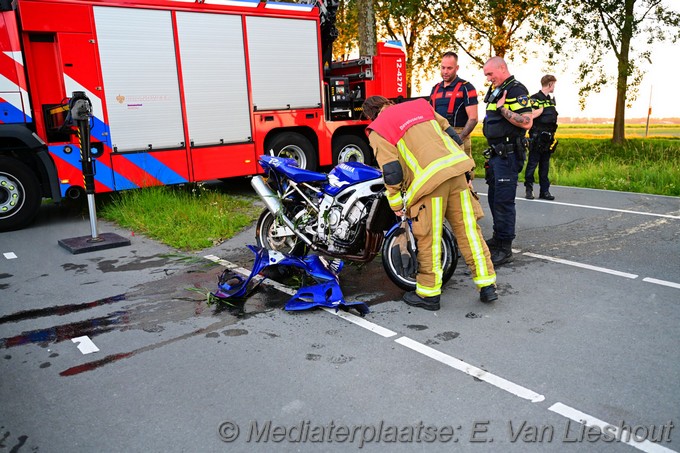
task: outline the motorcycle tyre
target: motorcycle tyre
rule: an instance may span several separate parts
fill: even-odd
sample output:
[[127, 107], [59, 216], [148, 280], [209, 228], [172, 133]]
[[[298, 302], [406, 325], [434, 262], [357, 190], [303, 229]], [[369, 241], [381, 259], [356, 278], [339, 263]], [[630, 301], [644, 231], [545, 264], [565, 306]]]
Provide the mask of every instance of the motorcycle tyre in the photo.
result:
[[290, 239], [295, 242], [291, 245], [286, 239], [286, 246], [272, 242], [268, 236], [269, 230], [274, 226], [275, 218], [273, 214], [267, 209], [265, 209], [260, 216], [256, 224], [256, 242], [258, 246], [269, 250], [273, 250], [293, 256], [301, 257], [305, 255], [306, 251], [306, 244], [296, 236], [294, 236]]
[[[415, 274], [411, 279], [406, 279], [398, 274], [396, 270], [397, 265], [401, 266], [401, 263], [394, 263], [390, 251], [398, 230], [392, 230], [384, 240], [382, 248], [382, 258], [383, 266], [390, 280], [400, 288], [406, 291], [414, 291], [416, 288]], [[456, 240], [453, 234], [449, 228], [445, 227], [443, 230], [442, 245], [442, 254], [445, 261], [443, 265], [442, 282], [442, 286], [450, 280], [454, 273], [457, 266], [459, 252]]]

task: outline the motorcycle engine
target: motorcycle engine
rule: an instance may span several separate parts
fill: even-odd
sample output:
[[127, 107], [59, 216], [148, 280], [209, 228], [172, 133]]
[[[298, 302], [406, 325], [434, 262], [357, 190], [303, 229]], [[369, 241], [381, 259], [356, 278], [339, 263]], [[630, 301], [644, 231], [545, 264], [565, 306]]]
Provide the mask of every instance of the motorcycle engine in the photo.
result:
[[318, 223], [319, 227], [317, 231], [318, 237], [324, 241], [329, 249], [338, 252], [347, 252], [355, 242], [360, 231], [362, 221], [366, 215], [366, 208], [363, 202], [355, 199], [350, 207], [344, 204], [332, 203], [332, 197], [327, 203], [325, 199], [321, 204], [322, 209], [319, 214], [320, 219]]

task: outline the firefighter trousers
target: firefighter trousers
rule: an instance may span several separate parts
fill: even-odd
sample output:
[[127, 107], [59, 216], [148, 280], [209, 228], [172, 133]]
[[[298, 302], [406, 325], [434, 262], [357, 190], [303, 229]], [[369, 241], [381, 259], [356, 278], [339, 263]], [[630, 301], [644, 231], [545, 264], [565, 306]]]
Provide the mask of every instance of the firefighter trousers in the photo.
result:
[[412, 219], [412, 229], [417, 242], [418, 251], [417, 255], [419, 267], [416, 279], [416, 293], [422, 297], [429, 297], [441, 294], [442, 278], [442, 238], [445, 218], [451, 225], [462, 255], [471, 272], [472, 279], [478, 289], [495, 283], [496, 277], [489, 251], [477, 221], [472, 195], [468, 187], [465, 176], [461, 175], [447, 180], [429, 194], [412, 204], [409, 210], [409, 215]]

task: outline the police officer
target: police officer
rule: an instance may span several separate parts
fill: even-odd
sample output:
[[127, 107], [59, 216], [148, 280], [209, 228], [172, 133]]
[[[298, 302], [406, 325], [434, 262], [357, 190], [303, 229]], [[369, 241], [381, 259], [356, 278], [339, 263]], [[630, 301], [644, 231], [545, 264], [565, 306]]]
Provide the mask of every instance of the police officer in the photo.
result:
[[554, 200], [554, 196], [549, 192], [550, 182], [548, 175], [551, 155], [555, 150], [557, 143], [555, 139], [555, 132], [557, 128], [557, 118], [556, 103], [555, 98], [549, 95], [554, 92], [556, 79], [554, 75], [547, 74], [541, 78], [541, 90], [530, 97], [533, 110], [532, 115], [534, 119], [532, 128], [529, 133], [530, 139], [529, 154], [525, 171], [525, 184], [526, 191], [525, 198], [534, 199], [533, 191], [534, 175], [535, 170], [538, 165], [539, 183], [540, 188], [539, 199]]
[[515, 199], [519, 173], [523, 167], [526, 147], [525, 133], [532, 127], [532, 110], [527, 89], [511, 75], [503, 58], [497, 56], [488, 60], [483, 67], [484, 75], [492, 85], [485, 98], [486, 105], [486, 113], [483, 123], [483, 133], [487, 140], [489, 147], [485, 153], [486, 158], [486, 181], [489, 187], [488, 200], [493, 220], [493, 236], [487, 242], [492, 254], [491, 259], [495, 266], [512, 261], [512, 242], [515, 237], [515, 224], [516, 218]]
[[442, 81], [433, 87], [430, 96], [430, 100], [437, 113], [446, 118], [463, 142], [462, 146], [466, 154], [472, 158], [471, 134], [478, 122], [478, 102], [476, 89], [471, 83], [460, 78], [457, 74], [459, 68], [457, 53], [449, 51], [443, 54], [440, 67]]
[[416, 278], [416, 290], [404, 294], [404, 301], [410, 305], [431, 310], [439, 310], [442, 279], [441, 254], [441, 244], [444, 220], [448, 220], [457, 239], [460, 250], [470, 270], [474, 283], [480, 291], [480, 300], [485, 303], [498, 299], [495, 286], [496, 276], [489, 251], [476, 220], [476, 216], [466, 175], [474, 166], [474, 162], [452, 141], [450, 127], [446, 119], [436, 113], [426, 100], [422, 99], [395, 104], [383, 96], [371, 96], [363, 103], [363, 113], [373, 122], [366, 128], [377, 162], [382, 170], [390, 206], [399, 216], [405, 207], [412, 222], [412, 230], [417, 242], [418, 271]]

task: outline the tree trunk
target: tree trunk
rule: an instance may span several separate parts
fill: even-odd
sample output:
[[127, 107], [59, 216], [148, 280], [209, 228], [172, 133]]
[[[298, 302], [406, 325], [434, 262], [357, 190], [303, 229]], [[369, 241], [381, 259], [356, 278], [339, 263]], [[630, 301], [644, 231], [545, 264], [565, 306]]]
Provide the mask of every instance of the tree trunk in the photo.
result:
[[633, 31], [634, 5], [636, 0], [625, 0], [625, 18], [621, 35], [621, 49], [618, 58], [617, 93], [614, 123], [612, 142], [618, 144], [625, 142], [625, 117], [627, 82], [629, 71], [629, 59], [630, 43]]
[[375, 56], [377, 52], [376, 25], [373, 0], [357, 0], [358, 14], [359, 51], [361, 56]]

